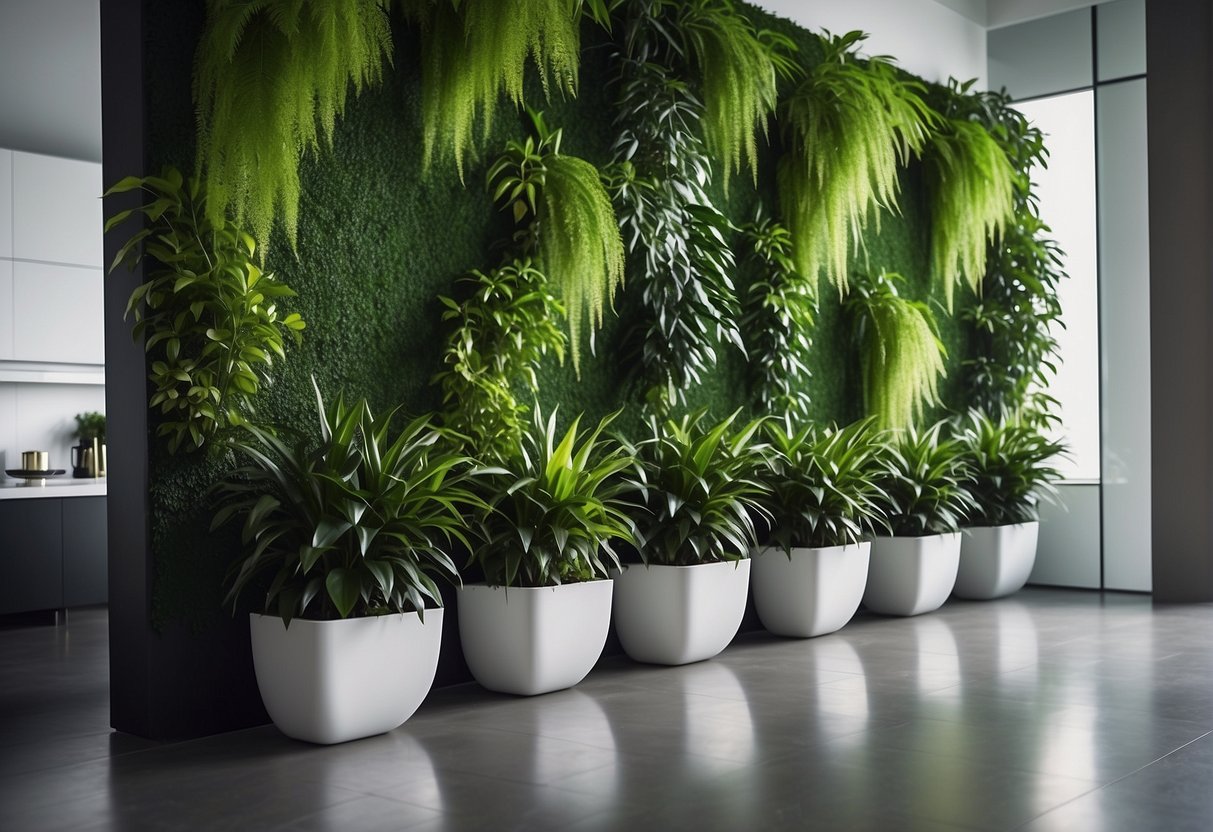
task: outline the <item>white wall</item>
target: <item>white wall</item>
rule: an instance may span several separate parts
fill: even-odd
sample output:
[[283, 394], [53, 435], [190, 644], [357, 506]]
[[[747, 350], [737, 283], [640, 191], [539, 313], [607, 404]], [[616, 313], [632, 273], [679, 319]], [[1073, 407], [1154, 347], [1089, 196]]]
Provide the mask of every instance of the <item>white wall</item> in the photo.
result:
[[946, 81], [949, 76], [964, 80], [977, 78], [979, 87], [984, 89], [986, 76], [986, 32], [981, 24], [933, 0], [756, 0], [757, 5], [815, 31], [825, 28], [837, 35], [858, 29], [869, 33], [863, 53], [893, 56], [901, 67], [930, 81]]
[[100, 42], [99, 0], [0, 0], [0, 147], [96, 162], [101, 162]]

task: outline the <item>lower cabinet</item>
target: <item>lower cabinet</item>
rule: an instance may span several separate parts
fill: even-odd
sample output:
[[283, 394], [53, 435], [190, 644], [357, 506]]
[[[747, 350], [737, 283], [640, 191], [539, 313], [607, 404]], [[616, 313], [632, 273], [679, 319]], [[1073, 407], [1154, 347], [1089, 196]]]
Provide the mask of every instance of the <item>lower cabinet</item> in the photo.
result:
[[107, 601], [106, 497], [37, 498], [0, 500], [0, 614], [6, 614], [102, 603]]

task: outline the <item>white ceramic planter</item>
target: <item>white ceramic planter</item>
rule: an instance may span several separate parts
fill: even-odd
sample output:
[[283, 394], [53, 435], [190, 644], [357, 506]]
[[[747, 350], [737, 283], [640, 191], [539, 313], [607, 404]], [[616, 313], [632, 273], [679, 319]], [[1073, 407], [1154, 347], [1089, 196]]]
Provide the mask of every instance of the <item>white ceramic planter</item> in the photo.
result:
[[602, 653], [609, 629], [613, 589], [612, 580], [598, 580], [551, 587], [498, 587], [481, 584], [468, 584], [458, 590], [458, 614], [463, 654], [473, 675], [482, 686], [494, 691], [523, 695], [533, 695], [564, 689], [577, 684], [588, 674]]
[[959, 567], [954, 593], [959, 598], [984, 600], [1002, 597], [1018, 591], [1025, 585], [1035, 561], [1040, 523], [1034, 521], [1020, 524], [966, 528], [963, 532]]
[[747, 598], [751, 566], [749, 558], [733, 562], [722, 562], [685, 566], [655, 566], [632, 565], [615, 574], [616, 586], [615, 628], [625, 652], [636, 661], [667, 665], [680, 665], [712, 658], [728, 646], [740, 627]]
[[863, 596], [863, 604], [874, 612], [889, 615], [911, 616], [936, 610], [945, 602], [954, 587], [959, 565], [960, 533], [915, 537], [876, 537], [872, 544], [867, 587]]
[[854, 615], [864, 594], [868, 576], [871, 543], [865, 541], [854, 545], [823, 548], [793, 548], [789, 554], [780, 548], [766, 548], [754, 554], [751, 580], [756, 610], [765, 628], [774, 634], [793, 637], [812, 637], [833, 632], [844, 626]]
[[293, 620], [287, 628], [277, 616], [250, 615], [250, 634], [255, 671], [263, 703], [276, 726], [289, 737], [320, 744], [333, 744], [387, 732], [401, 725], [414, 713], [431, 689], [438, 661], [443, 618], [443, 609], [426, 610], [424, 624], [416, 613], [364, 617], [333, 621]]

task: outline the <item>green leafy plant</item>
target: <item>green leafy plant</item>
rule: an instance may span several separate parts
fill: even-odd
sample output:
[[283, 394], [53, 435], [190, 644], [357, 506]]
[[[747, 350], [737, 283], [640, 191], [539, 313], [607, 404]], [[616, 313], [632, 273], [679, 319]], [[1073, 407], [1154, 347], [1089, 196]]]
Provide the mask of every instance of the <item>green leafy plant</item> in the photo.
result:
[[626, 486], [620, 474], [633, 463], [626, 446], [602, 435], [613, 417], [604, 418], [593, 430], [581, 431], [579, 416], [561, 437], [557, 428], [555, 412], [545, 421], [536, 407], [533, 426], [525, 433], [519, 454], [503, 462], [504, 472], [489, 482], [490, 496], [486, 510], [479, 512], [473, 526], [478, 542], [468, 563], [482, 566], [488, 583], [497, 586], [549, 586], [606, 577], [608, 568], [620, 566], [611, 544], [614, 539], [629, 541], [633, 538], [632, 524], [621, 496]]
[[745, 558], [757, 542], [752, 512], [763, 516], [761, 501], [763, 487], [754, 474], [768, 459], [768, 447], [758, 440], [762, 419], [736, 426], [739, 410], [717, 424], [707, 424], [706, 410], [701, 409], [678, 420], [649, 417], [650, 437], [637, 445], [631, 485], [639, 511], [635, 516], [637, 545], [643, 562], [652, 565], [688, 565]]
[[638, 310], [631, 316], [636, 323], [625, 333], [625, 348], [643, 387], [646, 406], [656, 414], [667, 414], [675, 404], [684, 403], [687, 390], [698, 385], [716, 364], [718, 343], [724, 341], [744, 350], [737, 324], [738, 306], [731, 274], [735, 261], [726, 239], [729, 223], [714, 206], [705, 189], [711, 178], [711, 161], [699, 131], [705, 110], [684, 76], [686, 47], [670, 13], [674, 6], [667, 0], [630, 0], [627, 10], [621, 48], [615, 57], [620, 69], [615, 162], [608, 180], [630, 256], [629, 280], [636, 292]]
[[518, 401], [518, 386], [533, 393], [538, 387], [536, 371], [542, 358], [550, 352], [563, 357], [565, 337], [557, 323], [563, 311], [549, 290], [545, 276], [527, 259], [513, 261], [486, 273], [475, 271], [460, 281], [470, 292], [461, 302], [442, 296], [443, 320], [454, 323], [443, 354], [444, 369], [433, 380], [441, 386], [445, 424], [467, 438], [468, 450], [484, 458], [498, 461], [517, 455], [522, 440], [525, 406]]
[[104, 414], [97, 412], [85, 412], [74, 417], [76, 424], [75, 437], [80, 440], [86, 440], [99, 439], [104, 442], [106, 437], [106, 418]]
[[877, 463], [883, 452], [884, 437], [876, 430], [874, 420], [869, 418], [842, 428], [825, 429], [809, 425], [794, 429], [790, 419], [766, 422], [765, 437], [771, 448], [771, 465], [759, 476], [766, 486], [761, 502], [770, 517], [770, 543], [789, 554], [796, 547], [822, 548], [855, 544], [884, 525], [883, 507], [888, 499], [881, 487]]
[[968, 487], [970, 476], [965, 449], [957, 439], [944, 437], [946, 423], [938, 422], [922, 432], [912, 427], [894, 433], [889, 442], [881, 445], [877, 460], [879, 483], [885, 495], [879, 502], [893, 536], [920, 536], [956, 532], [975, 507]]
[[235, 518], [242, 518], [241, 539], [246, 555], [234, 568], [228, 602], [235, 604], [244, 589], [260, 585], [261, 576], [272, 576], [262, 606], [267, 614], [278, 614], [287, 625], [295, 617], [321, 620], [415, 611], [423, 616], [426, 603], [442, 605], [436, 578], [458, 582], [457, 569], [443, 548], [458, 540], [466, 545], [464, 511], [484, 506], [469, 485], [479, 473], [469, 459], [456, 452], [426, 416], [414, 419], [393, 435], [391, 425], [397, 411], [377, 420], [364, 399], [348, 407], [341, 396], [327, 407], [316, 388], [319, 436], [298, 435], [292, 442], [265, 428], [245, 423], [242, 435], [229, 445], [248, 461], [217, 486], [222, 502], [213, 520], [212, 530]]
[[569, 326], [570, 351], [575, 370], [579, 369], [582, 318], [588, 317], [592, 329], [601, 328], [606, 307], [613, 304], [616, 287], [623, 281], [625, 252], [614, 208], [597, 169], [586, 161], [560, 152], [562, 131], [549, 129], [540, 113], [530, 111], [536, 134], [520, 142], [510, 141], [505, 152], [489, 170], [487, 178], [490, 191], [502, 206], [511, 208], [515, 222], [531, 221], [517, 236], [527, 250], [532, 252], [563, 302]]
[[881, 210], [895, 210], [899, 186], [897, 170], [922, 151], [936, 116], [921, 98], [926, 89], [921, 83], [901, 78], [889, 57], [877, 56], [861, 62], [854, 53], [867, 35], [856, 31], [840, 36], [825, 35], [823, 61], [810, 69], [803, 80], [783, 102], [779, 114], [787, 149], [779, 164], [778, 181], [781, 209], [793, 237], [795, 262], [799, 271], [815, 281], [823, 269], [842, 294], [846, 291], [850, 250], [862, 243], [862, 232], [872, 219], [878, 224]]
[[485, 136], [491, 129], [495, 111], [502, 97], [520, 108], [524, 103], [524, 81], [527, 62], [532, 60], [548, 98], [555, 92], [574, 97], [577, 92], [580, 57], [580, 22], [584, 14], [609, 27], [611, 0], [513, 0], [504, 4], [498, 0], [405, 0], [406, 11], [421, 23], [424, 32], [421, 42], [422, 80], [423, 152], [427, 171], [436, 158], [453, 159], [462, 181], [478, 121]]
[[142, 190], [150, 200], [138, 208], [121, 211], [106, 222], [106, 233], [138, 211], [149, 223], [130, 237], [116, 255], [110, 271], [125, 263], [132, 269], [148, 257], [147, 280], [133, 291], [125, 312], [135, 314], [134, 339], [144, 338], [151, 362], [149, 377], [154, 389], [148, 405], [161, 416], [156, 435], [167, 438], [169, 451], [199, 449], [228, 427], [254, 415], [254, 399], [270, 380], [274, 358], [285, 359], [284, 334], [290, 333], [298, 344], [305, 323], [296, 312], [280, 318], [275, 300], [296, 294], [271, 273], [261, 271], [255, 260], [255, 241], [232, 221], [211, 222], [210, 197], [197, 176], [186, 181], [178, 170], [167, 167], [160, 177], [127, 177], [108, 190], [106, 195]]
[[886, 428], [905, 428], [923, 417], [924, 407], [938, 402], [938, 380], [947, 373], [943, 361], [946, 351], [939, 338], [935, 318], [926, 304], [899, 296], [895, 282], [903, 279], [900, 275], [885, 273], [857, 282], [845, 305], [854, 325], [854, 336], [859, 349], [862, 386], [866, 409]]
[[237, 225], [250, 228], [264, 259], [275, 217], [279, 216], [291, 246], [295, 246], [300, 190], [299, 167], [303, 156], [331, 143], [336, 120], [344, 111], [351, 85], [356, 93], [379, 82], [392, 50], [387, 0], [349, 0], [340, 3], [321, 0], [208, 0], [205, 28], [198, 42], [194, 71], [194, 98], [198, 120], [198, 164], [210, 198], [205, 209], [208, 224], [221, 227], [230, 211]]
[[1013, 215], [1014, 171], [1003, 150], [983, 124], [974, 120], [949, 117], [944, 119], [934, 133], [924, 163], [932, 220], [932, 273], [943, 288], [947, 310], [953, 309], [954, 285], [963, 281], [975, 292], [979, 291], [986, 268], [987, 249], [1001, 234]]
[[802, 420], [808, 418], [811, 401], [808, 385], [812, 376], [808, 365], [812, 348], [812, 333], [817, 307], [814, 282], [798, 271], [791, 255], [792, 244], [791, 235], [784, 226], [760, 214], [756, 220], [741, 229], [753, 252], [747, 261], [754, 275], [746, 300], [741, 328], [744, 333], [751, 373], [751, 391], [755, 406], [765, 413]]
[[1056, 495], [1055, 483], [1061, 476], [1051, 462], [1065, 452], [1062, 443], [1047, 439], [1031, 426], [1002, 420], [995, 421], [979, 411], [971, 410], [957, 426], [956, 436], [965, 455], [967, 464], [967, 486], [975, 506], [969, 518], [970, 525], [991, 526], [1022, 523], [1039, 520], [1039, 503]]

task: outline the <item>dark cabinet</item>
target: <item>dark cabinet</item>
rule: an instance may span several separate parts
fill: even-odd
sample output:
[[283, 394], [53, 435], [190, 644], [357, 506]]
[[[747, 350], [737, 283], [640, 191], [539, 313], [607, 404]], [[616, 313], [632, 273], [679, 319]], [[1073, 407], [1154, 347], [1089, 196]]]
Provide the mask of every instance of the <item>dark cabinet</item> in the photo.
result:
[[0, 614], [6, 614], [102, 603], [107, 601], [106, 497], [32, 498], [0, 500]]

